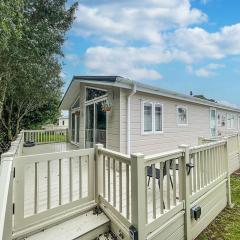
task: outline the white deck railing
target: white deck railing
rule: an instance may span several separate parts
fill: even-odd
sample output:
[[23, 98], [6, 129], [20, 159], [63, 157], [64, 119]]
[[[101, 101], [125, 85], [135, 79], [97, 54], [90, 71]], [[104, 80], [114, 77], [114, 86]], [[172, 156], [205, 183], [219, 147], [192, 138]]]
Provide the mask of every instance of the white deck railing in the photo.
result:
[[13, 210], [13, 198], [12, 194], [13, 190], [13, 173], [14, 175], [13, 169], [13, 165], [14, 157], [19, 155], [20, 154], [22, 150], [23, 140], [23, 135], [24, 134], [20, 133], [17, 138], [16, 141], [12, 142], [11, 147], [7, 153], [3, 154], [2, 154], [1, 158], [0, 171], [0, 239], [8, 240], [12, 239], [12, 222], [13, 214], [12, 216]]
[[33, 228], [42, 224], [42, 227], [47, 223], [51, 222], [54, 218], [54, 221], [62, 219], [68, 215], [72, 210], [76, 214], [83, 205], [94, 201], [94, 149], [83, 149], [79, 150], [75, 150], [55, 153], [48, 153], [35, 155], [21, 156], [15, 158], [15, 167], [16, 169], [14, 185], [15, 193], [14, 195], [16, 200], [15, 205], [14, 228], [15, 233], [29, 228]]
[[[239, 154], [239, 144], [235, 137], [194, 147], [182, 146], [175, 150], [149, 156], [138, 154], [126, 155], [103, 148], [102, 144], [98, 144], [95, 149], [70, 150], [71, 151], [24, 156], [20, 156], [24, 139], [23, 134], [20, 134], [17, 141], [13, 143], [9, 153], [2, 155], [0, 182], [0, 235], [3, 239], [10, 240], [14, 231], [14, 237], [19, 237], [32, 231], [37, 231], [57, 222], [81, 212], [84, 207], [100, 205], [107, 215], [120, 222], [125, 230], [124, 234], [128, 235], [128, 229], [132, 224], [138, 231], [139, 240], [145, 239], [148, 235], [160, 230], [159, 228], [176, 216], [184, 216], [185, 236], [191, 240], [189, 233], [191, 225], [190, 210], [193, 203], [220, 183], [227, 182], [228, 194], [228, 203], [231, 203], [229, 179], [229, 152]], [[13, 201], [15, 205], [15, 213], [13, 218], [11, 211]], [[13, 178], [13, 168], [15, 168], [15, 178]], [[94, 152], [96, 156], [96, 164], [94, 160]]]
[[114, 213], [119, 218], [128, 226], [130, 226], [131, 218], [131, 158], [127, 155], [116, 152], [103, 148], [103, 145], [99, 144], [97, 146], [97, 197], [102, 205], [108, 206]]
[[23, 130], [24, 136], [24, 141], [33, 141], [37, 144], [49, 143], [60, 142], [67, 142], [68, 140], [68, 129], [55, 129], [53, 130]]

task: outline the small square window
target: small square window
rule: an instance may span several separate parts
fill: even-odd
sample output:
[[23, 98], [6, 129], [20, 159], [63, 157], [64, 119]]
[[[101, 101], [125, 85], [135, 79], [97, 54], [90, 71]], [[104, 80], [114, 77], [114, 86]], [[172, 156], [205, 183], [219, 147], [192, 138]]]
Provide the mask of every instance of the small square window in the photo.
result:
[[187, 113], [187, 108], [185, 107], [177, 107], [177, 124], [180, 125], [186, 125], [188, 124]]

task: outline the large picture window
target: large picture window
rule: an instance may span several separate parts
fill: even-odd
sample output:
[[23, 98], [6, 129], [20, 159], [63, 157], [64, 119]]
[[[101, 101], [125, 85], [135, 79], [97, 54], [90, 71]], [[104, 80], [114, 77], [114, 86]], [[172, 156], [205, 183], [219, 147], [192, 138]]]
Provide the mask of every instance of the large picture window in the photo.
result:
[[177, 108], [177, 124], [180, 125], [187, 125], [188, 123], [188, 118], [187, 107], [179, 106]]
[[162, 104], [158, 103], [147, 102], [143, 102], [143, 110], [142, 108], [143, 115], [142, 132], [143, 134], [154, 133], [159, 133], [163, 131], [163, 108]]

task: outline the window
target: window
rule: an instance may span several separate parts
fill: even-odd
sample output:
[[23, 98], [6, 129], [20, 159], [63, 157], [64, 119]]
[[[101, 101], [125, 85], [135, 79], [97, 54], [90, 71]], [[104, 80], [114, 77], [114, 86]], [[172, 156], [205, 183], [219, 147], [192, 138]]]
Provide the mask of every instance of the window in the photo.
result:
[[181, 106], [177, 107], [177, 124], [180, 125], [186, 125], [188, 124], [187, 113], [187, 108], [185, 107], [179, 107]]
[[142, 111], [143, 113], [143, 125], [142, 130], [143, 128], [143, 134], [154, 133], [161, 133], [163, 130], [163, 105], [159, 103], [144, 102]]
[[145, 102], [144, 105], [144, 131], [145, 133], [152, 132], [153, 128], [152, 129], [153, 121], [152, 122], [153, 115], [152, 103]]
[[64, 127], [64, 121], [63, 119], [62, 124]]
[[236, 126], [236, 115], [234, 114], [227, 114], [227, 128], [230, 129], [234, 129]]
[[155, 104], [155, 132], [161, 132], [163, 131], [162, 122], [163, 119], [162, 114], [163, 110], [162, 112], [162, 104], [157, 104], [159, 103]]
[[89, 101], [103, 96], [106, 95], [107, 91], [103, 90], [96, 89], [90, 88], [86, 88], [86, 101]]

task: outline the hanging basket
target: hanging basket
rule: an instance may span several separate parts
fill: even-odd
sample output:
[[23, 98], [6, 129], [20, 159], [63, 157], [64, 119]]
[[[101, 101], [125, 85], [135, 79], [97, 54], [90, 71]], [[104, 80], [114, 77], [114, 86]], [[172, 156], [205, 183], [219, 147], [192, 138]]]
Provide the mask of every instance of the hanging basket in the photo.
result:
[[112, 107], [110, 102], [111, 101], [107, 100], [103, 102], [101, 106], [102, 113], [103, 112], [110, 112]]
[[75, 115], [79, 116], [80, 115], [80, 111], [76, 111], [75, 114]]

